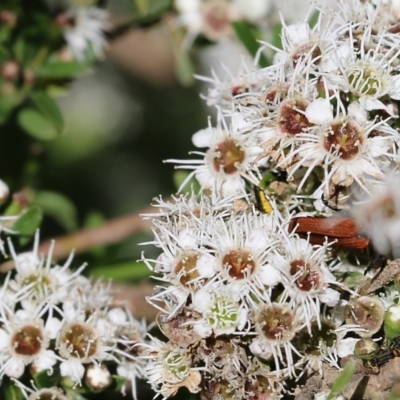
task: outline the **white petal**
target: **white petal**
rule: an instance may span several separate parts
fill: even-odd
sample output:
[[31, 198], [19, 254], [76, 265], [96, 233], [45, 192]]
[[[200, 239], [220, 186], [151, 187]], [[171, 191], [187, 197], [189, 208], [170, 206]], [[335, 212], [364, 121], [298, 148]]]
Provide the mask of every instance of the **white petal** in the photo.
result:
[[62, 376], [66, 376], [70, 378], [73, 382], [80, 382], [84, 374], [85, 370], [82, 364], [79, 360], [71, 358], [71, 359], [61, 363], [60, 366], [60, 371]]
[[45, 350], [35, 359], [34, 364], [38, 371], [46, 370], [51, 369], [52, 366], [56, 364], [57, 360], [55, 353], [51, 350]]
[[213, 128], [206, 128], [199, 131], [192, 136], [192, 142], [196, 147], [201, 148], [210, 147], [212, 139], [214, 135], [216, 130]]
[[354, 354], [354, 350], [355, 346], [359, 339], [355, 338], [348, 338], [346, 339], [342, 339], [337, 346], [337, 348], [338, 356], [342, 358], [348, 355]]
[[0, 351], [2, 351], [8, 347], [10, 345], [9, 340], [9, 334], [5, 331], [2, 329], [0, 329]]
[[61, 326], [61, 321], [58, 319], [54, 317], [50, 318], [48, 318], [45, 327], [47, 334], [50, 339], [55, 339], [60, 330]]
[[21, 358], [11, 357], [6, 363], [5, 374], [10, 377], [17, 378], [18, 378], [23, 374], [25, 369], [25, 365]]
[[338, 302], [340, 298], [340, 293], [330, 288], [325, 288], [318, 296], [321, 301], [322, 302], [326, 304], [330, 307], [334, 307]]
[[126, 314], [124, 310], [120, 308], [114, 308], [107, 313], [107, 315], [110, 321], [115, 324], [120, 326], [126, 324], [127, 320], [127, 318]]
[[325, 124], [333, 119], [332, 106], [328, 100], [323, 98], [318, 98], [312, 102], [308, 105], [306, 111], [305, 109], [305, 114], [307, 118], [311, 123], [321, 124]]

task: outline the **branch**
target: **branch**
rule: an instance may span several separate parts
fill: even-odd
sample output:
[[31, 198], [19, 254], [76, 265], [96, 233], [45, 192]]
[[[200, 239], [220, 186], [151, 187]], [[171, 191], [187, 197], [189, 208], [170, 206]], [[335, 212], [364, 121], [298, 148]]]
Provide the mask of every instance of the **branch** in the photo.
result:
[[[151, 225], [151, 220], [142, 220], [141, 214], [154, 213], [154, 207], [146, 207], [138, 211], [110, 220], [99, 227], [89, 229], [85, 229], [69, 234], [61, 236], [55, 239], [55, 246], [52, 258], [58, 260], [67, 258], [73, 249], [78, 254], [89, 250], [94, 247], [117, 243], [127, 238], [140, 231], [150, 231]], [[47, 254], [53, 240], [48, 240], [40, 244], [39, 249], [39, 254]], [[0, 265], [0, 272], [5, 273], [14, 268], [14, 261], [10, 260]]]

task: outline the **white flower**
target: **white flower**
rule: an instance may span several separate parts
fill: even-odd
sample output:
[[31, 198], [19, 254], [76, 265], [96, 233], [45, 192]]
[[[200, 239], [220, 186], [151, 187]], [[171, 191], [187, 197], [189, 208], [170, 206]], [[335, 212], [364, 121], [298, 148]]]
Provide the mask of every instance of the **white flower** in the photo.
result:
[[191, 358], [187, 351], [175, 345], [162, 342], [155, 338], [151, 338], [152, 340], [148, 348], [146, 357], [149, 361], [144, 370], [144, 374], [147, 380], [155, 391], [166, 398], [174, 395], [180, 387], [186, 387], [190, 392], [195, 393], [200, 391], [201, 374], [196, 369], [191, 367]]
[[279, 283], [281, 277], [277, 269], [269, 263], [268, 254], [277, 242], [278, 211], [273, 215], [259, 215], [255, 213], [250, 213], [239, 216], [234, 215], [228, 220], [214, 219], [214, 228], [210, 235], [210, 240], [204, 244], [214, 249], [216, 260], [216, 275], [219, 279], [229, 283], [233, 291], [237, 291], [242, 299], [246, 299], [250, 307], [253, 302], [252, 297], [269, 299], [268, 290]]
[[[118, 365], [119, 361], [116, 355], [120, 352], [115, 345], [121, 341], [115, 337], [116, 326], [100, 316], [98, 311], [86, 318], [84, 310], [75, 307], [72, 302], [67, 301], [63, 303], [63, 322], [57, 340], [56, 346], [60, 355], [63, 359], [60, 365], [60, 371], [62, 376], [67, 376], [76, 383], [80, 383], [85, 371], [85, 365], [92, 363], [98, 363], [104, 361], [115, 361]], [[127, 354], [121, 351], [125, 355]]]
[[257, 177], [248, 175], [251, 164], [256, 161], [261, 152], [258, 139], [256, 137], [242, 133], [244, 123], [243, 118], [232, 118], [232, 126], [228, 127], [224, 119], [221, 119], [216, 129], [211, 127], [197, 132], [193, 137], [193, 141], [196, 146], [207, 147], [209, 148], [206, 153], [198, 152], [194, 153], [205, 157], [201, 160], [190, 160], [186, 161], [178, 160], [168, 160], [168, 162], [173, 162], [181, 164], [178, 168], [191, 169], [193, 171], [181, 186], [182, 188], [193, 175], [200, 182], [202, 190], [210, 189], [224, 196], [236, 194], [246, 194], [244, 178], [257, 183]]
[[283, 299], [289, 298], [288, 303], [291, 308], [301, 308], [310, 333], [312, 322], [315, 318], [319, 327], [321, 323], [320, 318], [320, 308], [321, 302], [333, 307], [339, 302], [340, 293], [328, 287], [331, 284], [335, 284], [336, 280], [327, 267], [326, 262], [327, 256], [328, 244], [321, 246], [313, 246], [307, 241], [296, 236], [292, 237], [287, 236], [283, 236], [282, 246], [275, 248], [268, 261], [283, 274], [282, 284], [284, 285]]
[[108, 14], [106, 11], [96, 7], [78, 7], [70, 10], [70, 18], [72, 22], [71, 26], [67, 26], [64, 31], [65, 39], [72, 52], [78, 61], [84, 61], [90, 48], [92, 50], [96, 57], [101, 57], [106, 43], [104, 33], [109, 27]]
[[266, 17], [271, 8], [272, 4], [271, 0], [233, 0], [233, 6], [238, 18], [247, 20], [250, 22], [255, 22]]
[[244, 328], [248, 320], [248, 309], [242, 304], [240, 304], [240, 297], [239, 293], [235, 292], [235, 288], [230, 288], [229, 286], [221, 284], [215, 284], [197, 292], [192, 296], [193, 309], [201, 313], [203, 318], [195, 322], [193, 326], [194, 331], [202, 337], [209, 337], [213, 332], [215, 336], [233, 334], [236, 330], [240, 331]]
[[85, 267], [85, 264], [72, 273], [69, 268], [73, 258], [72, 252], [63, 266], [52, 266], [52, 255], [54, 247], [54, 241], [50, 247], [49, 252], [46, 258], [38, 253], [39, 241], [39, 230], [35, 236], [33, 251], [17, 255], [11, 241], [9, 241], [10, 251], [14, 260], [16, 273], [13, 279], [10, 280], [9, 285], [10, 289], [17, 293], [24, 293], [24, 298], [21, 303], [26, 310], [33, 309], [44, 301], [54, 302], [53, 304], [59, 303], [66, 299], [72, 286], [79, 275]]
[[20, 310], [13, 312], [10, 310], [4, 310], [0, 318], [3, 326], [0, 330], [0, 358], [2, 362], [0, 369], [0, 376], [7, 375], [14, 378], [19, 378], [24, 372], [27, 365], [32, 364], [32, 367], [38, 372], [44, 370], [51, 370], [58, 359], [53, 350], [49, 350], [50, 340], [56, 338], [60, 325], [60, 321], [50, 315], [45, 322], [41, 317], [48, 309], [40, 307], [33, 313]]
[[400, 178], [398, 174], [393, 174], [387, 178], [383, 187], [377, 189], [373, 194], [371, 199], [353, 210], [353, 214], [356, 218], [364, 233], [368, 235], [375, 249], [379, 254], [388, 255], [395, 258], [400, 257]]

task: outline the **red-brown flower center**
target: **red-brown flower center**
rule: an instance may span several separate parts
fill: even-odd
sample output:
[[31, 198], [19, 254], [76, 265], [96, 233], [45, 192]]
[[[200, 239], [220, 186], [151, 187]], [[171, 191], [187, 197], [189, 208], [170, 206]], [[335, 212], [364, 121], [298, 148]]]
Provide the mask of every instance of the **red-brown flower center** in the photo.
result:
[[227, 270], [230, 276], [237, 279], [243, 279], [248, 276], [254, 273], [256, 266], [253, 255], [249, 252], [245, 250], [235, 249], [237, 250], [232, 250], [225, 254], [222, 261], [223, 268]]
[[332, 152], [336, 152], [343, 160], [349, 160], [355, 157], [360, 151], [364, 140], [360, 128], [353, 122], [347, 121], [343, 123], [331, 124], [329, 131], [324, 140], [324, 146], [327, 151]]
[[236, 141], [232, 139], [226, 139], [225, 141], [220, 143], [215, 147], [213, 161], [214, 167], [217, 172], [222, 171], [221, 170], [227, 174], [232, 174], [236, 173], [240, 164], [244, 162], [245, 156], [245, 152], [243, 148]]

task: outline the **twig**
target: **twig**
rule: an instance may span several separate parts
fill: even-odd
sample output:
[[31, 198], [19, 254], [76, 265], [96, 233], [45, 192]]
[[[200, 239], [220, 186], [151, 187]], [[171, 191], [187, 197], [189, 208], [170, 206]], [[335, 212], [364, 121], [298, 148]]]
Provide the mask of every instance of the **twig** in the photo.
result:
[[[76, 253], [82, 253], [94, 247], [117, 243], [138, 232], [143, 231], [149, 231], [151, 226], [151, 221], [147, 220], [142, 220], [141, 214], [154, 212], [154, 207], [147, 207], [138, 211], [108, 221], [99, 227], [88, 229], [84, 229], [74, 233], [61, 236], [55, 239], [55, 245], [52, 257], [57, 260], [66, 259], [73, 249]], [[40, 244], [39, 249], [39, 254], [47, 254], [53, 240], [48, 240]], [[0, 264], [0, 272], [5, 273], [14, 268], [14, 260]]]

